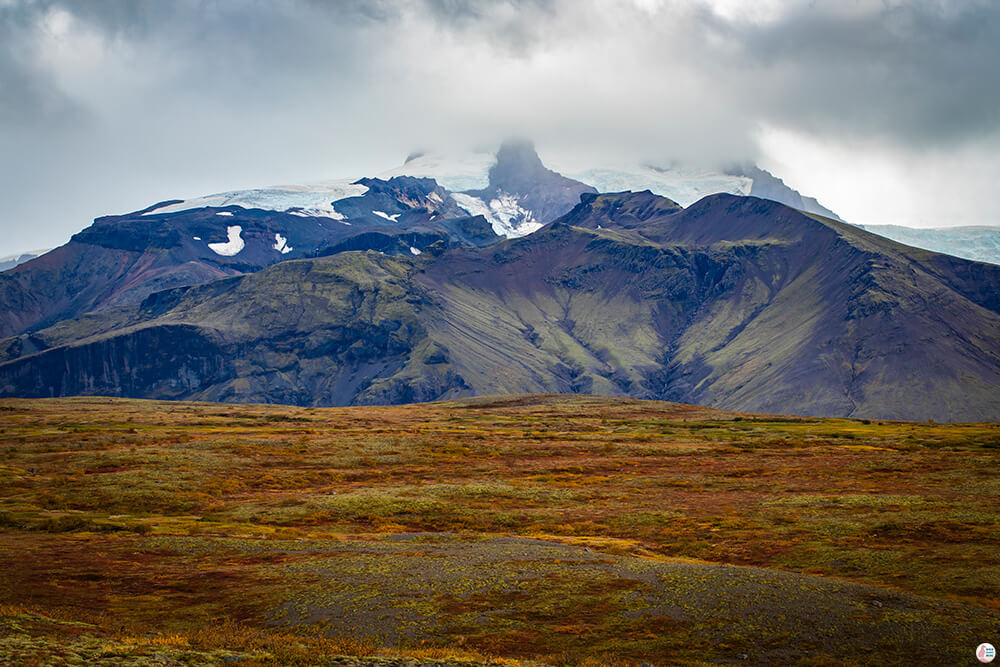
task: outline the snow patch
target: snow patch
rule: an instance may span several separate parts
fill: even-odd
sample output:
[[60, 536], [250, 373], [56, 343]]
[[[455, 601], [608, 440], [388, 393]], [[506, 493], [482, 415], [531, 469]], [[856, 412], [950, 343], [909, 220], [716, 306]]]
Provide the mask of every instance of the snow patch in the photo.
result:
[[216, 215], [221, 216], [232, 216], [233, 214], [232, 212], [226, 211], [221, 211], [216, 213]]
[[382, 211], [374, 210], [372, 212], [373, 214], [383, 218], [392, 222], [398, 222], [398, 219], [401, 214], [390, 215]]
[[420, 250], [415, 247], [411, 246], [410, 247], [409, 249], [411, 253], [415, 256], [422, 254]]
[[49, 248], [47, 249], [42, 249], [25, 251], [6, 256], [0, 257], [0, 262], [5, 262], [17, 260], [23, 257], [36, 257], [44, 254], [53, 249]]
[[287, 245], [287, 238], [278, 233], [275, 233], [275, 243], [273, 249], [278, 251], [283, 254], [289, 253], [294, 249]]
[[309, 208], [290, 210], [286, 212], [301, 217], [323, 217], [332, 219], [349, 225], [344, 215], [335, 210], [333, 204], [328, 204], [321, 206], [317, 206]]
[[[149, 211], [142, 215], [173, 213], [205, 207], [224, 208], [228, 206], [237, 206], [248, 209], [259, 209], [293, 213], [298, 210], [317, 217], [328, 217], [343, 221], [343, 216], [335, 211], [332, 204], [346, 198], [361, 196], [368, 192], [369, 187], [351, 182], [352, 178], [305, 185], [287, 185], [256, 189], [225, 192], [187, 200]], [[232, 213], [219, 212], [223, 215]]]
[[453, 193], [452, 197], [460, 207], [471, 215], [482, 215], [491, 225], [495, 234], [509, 238], [515, 238], [527, 235], [541, 228], [543, 224], [535, 220], [532, 212], [521, 207], [518, 198], [514, 195], [501, 192], [498, 198], [493, 199], [487, 204], [481, 199], [461, 193]]
[[193, 236], [192, 239], [197, 241], [201, 241], [202, 239], [201, 237], [197, 236]]
[[228, 241], [220, 243], [211, 243], [207, 244], [212, 251], [221, 256], [234, 256], [243, 250], [245, 246], [245, 242], [241, 237], [242, 227], [237, 225], [227, 227], [227, 231]]
[[439, 204], [443, 203], [442, 197], [435, 192], [431, 192], [427, 197], [428, 200]]

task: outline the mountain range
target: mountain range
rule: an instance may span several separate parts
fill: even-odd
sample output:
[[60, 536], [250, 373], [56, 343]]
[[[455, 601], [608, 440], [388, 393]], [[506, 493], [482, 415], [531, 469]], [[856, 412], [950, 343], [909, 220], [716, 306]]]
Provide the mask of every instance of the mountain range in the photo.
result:
[[[134, 213], [101, 218], [62, 247], [0, 274], [0, 296], [7, 307], [0, 323], [0, 395], [33, 397], [80, 394], [311, 405], [396, 403], [495, 393], [587, 393], [666, 399], [742, 411], [879, 418], [982, 420], [1000, 418], [1000, 267], [905, 246], [832, 218], [816, 203], [747, 168], [726, 178], [751, 180], [747, 195], [719, 193], [681, 202], [647, 191], [611, 192], [547, 168], [526, 142], [510, 142], [491, 158], [457, 162], [418, 153], [397, 170], [371, 178], [235, 192], [159, 203]], [[757, 182], [772, 195], [792, 198], [794, 206], [749, 194]]]

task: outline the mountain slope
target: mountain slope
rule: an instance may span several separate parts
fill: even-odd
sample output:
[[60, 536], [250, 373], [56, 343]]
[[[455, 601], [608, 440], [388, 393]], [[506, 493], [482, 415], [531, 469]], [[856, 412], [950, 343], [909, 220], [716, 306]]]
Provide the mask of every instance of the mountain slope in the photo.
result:
[[487, 245], [505, 237], [523, 236], [572, 208], [590, 187], [546, 170], [529, 142], [508, 142], [484, 165], [486, 179], [467, 192], [451, 192], [423, 174], [418, 157], [412, 166], [384, 176], [227, 192], [192, 199], [161, 202], [130, 214], [101, 217], [59, 249], [0, 274], [0, 299], [7, 307], [0, 315], [0, 337], [39, 330], [60, 320], [136, 302], [157, 290], [192, 285], [226, 276], [252, 272], [281, 261], [345, 251], [371, 249], [390, 254], [417, 254], [431, 248]]
[[[254, 274], [152, 295], [142, 303], [72, 321], [0, 343], [0, 394], [28, 396], [80, 393], [319, 405], [399, 402], [502, 392], [575, 392], [679, 400], [735, 410], [863, 417], [956, 420], [998, 419], [1000, 409], [1000, 268], [908, 248], [853, 227], [759, 198], [714, 194], [685, 209], [648, 193], [588, 195], [565, 217], [531, 235], [483, 248], [460, 247], [435, 255], [389, 257], [371, 251], [284, 262]], [[179, 358], [160, 359], [165, 348]]]
[[813, 220], [779, 205], [759, 200], [720, 196], [704, 200], [650, 230], [649, 237], [721, 247], [729, 244], [752, 260], [741, 264], [730, 297], [711, 305], [677, 342], [665, 379], [671, 390], [708, 404], [774, 411], [785, 405], [809, 405], [808, 413], [950, 419], [990, 419], [998, 414], [1000, 403], [996, 393], [1000, 376], [1000, 318], [997, 301], [982, 292], [1000, 288], [1000, 273], [986, 265], [963, 264], [981, 275], [975, 286], [941, 269], [942, 256], [913, 250], [829, 220]]
[[[855, 237], [848, 226], [812, 220], [786, 207], [761, 200], [720, 195], [706, 199], [685, 211], [653, 221], [641, 230], [646, 243], [600, 231], [594, 236], [555, 226], [518, 245], [517, 262], [499, 255], [493, 268], [474, 260], [470, 276], [439, 274], [437, 288], [446, 295], [432, 329], [449, 349], [469, 348], [458, 359], [478, 353], [473, 364], [457, 369], [479, 392], [491, 385], [490, 377], [515, 374], [515, 381], [499, 385], [498, 390], [575, 391], [675, 399], [738, 410], [773, 412], [783, 409], [809, 414], [984, 420], [1000, 415], [1000, 321], [995, 304], [983, 302], [978, 294], [940, 283], [935, 264], [926, 265], [902, 248], [876, 238]], [[518, 340], [511, 323], [533, 342], [531, 351], [501, 341]], [[987, 274], [995, 289], [1000, 283], [1000, 271]]]
[[744, 164], [727, 169], [727, 173], [748, 178], [752, 180], [749, 195], [782, 203], [805, 212], [820, 215], [837, 221], [844, 222], [841, 218], [832, 211], [821, 204], [814, 198], [803, 195], [784, 183], [782, 179], [778, 178], [769, 172], [751, 164]]
[[[136, 306], [87, 317], [11, 342], [51, 348], [6, 364], [5, 382], [15, 382], [21, 395], [99, 393], [225, 401], [264, 401], [306, 404], [380, 403], [437, 398], [449, 385], [462, 383], [444, 372], [440, 381], [427, 372], [409, 384], [402, 395], [386, 395], [376, 380], [398, 374], [410, 362], [426, 361], [432, 367], [439, 352], [427, 339], [414, 311], [421, 297], [410, 293], [408, 277], [413, 265], [375, 252], [345, 252], [322, 259], [284, 262], [260, 272], [204, 285], [157, 293]], [[19, 353], [8, 345], [3, 353], [8, 357]]]

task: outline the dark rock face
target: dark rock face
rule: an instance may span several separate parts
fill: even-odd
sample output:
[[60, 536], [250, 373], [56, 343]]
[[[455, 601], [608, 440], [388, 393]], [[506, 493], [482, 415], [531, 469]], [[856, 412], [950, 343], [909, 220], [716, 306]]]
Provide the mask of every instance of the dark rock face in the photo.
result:
[[112, 249], [136, 252], [143, 252], [147, 250], [168, 250], [181, 244], [181, 234], [176, 227], [165, 225], [156, 219], [126, 219], [122, 220], [115, 218], [100, 218], [90, 227], [74, 235], [71, 241]]
[[398, 220], [401, 226], [417, 221], [427, 221], [433, 218], [454, 218], [467, 217], [467, 213], [452, 200], [449, 193], [438, 185], [434, 179], [405, 176], [397, 176], [386, 181], [375, 178], [362, 178], [356, 183], [369, 187], [368, 192], [361, 196], [338, 200], [336, 209], [348, 218], [353, 226], [359, 222], [363, 224], [384, 225], [387, 220], [372, 211], [377, 211], [392, 216], [399, 215]]
[[[649, 193], [585, 194], [579, 204], [562, 218], [530, 236], [477, 248], [420, 231], [434, 248], [416, 257], [402, 250], [418, 232], [369, 228], [329, 256], [283, 262], [254, 273], [149, 295], [141, 302], [67, 321], [38, 332], [0, 341], [0, 395], [25, 396], [84, 393], [232, 401], [333, 405], [408, 402], [481, 394], [577, 392], [676, 400], [735, 410], [838, 416], [951, 420], [997, 420], [1000, 412], [1000, 267], [918, 251], [841, 223], [809, 216], [774, 201], [714, 194], [685, 209]], [[427, 185], [404, 181], [393, 185], [418, 205]], [[473, 235], [486, 224], [480, 217], [450, 221]]]
[[[100, 339], [84, 345], [59, 347], [5, 365], [0, 385], [0, 392], [9, 393], [16, 386], [16, 395], [31, 398], [73, 395], [99, 395], [175, 399], [192, 395], [206, 387], [235, 376], [231, 358], [208, 332], [192, 325], [146, 328], [124, 335]], [[108, 363], [119, 358], [125, 363]]]

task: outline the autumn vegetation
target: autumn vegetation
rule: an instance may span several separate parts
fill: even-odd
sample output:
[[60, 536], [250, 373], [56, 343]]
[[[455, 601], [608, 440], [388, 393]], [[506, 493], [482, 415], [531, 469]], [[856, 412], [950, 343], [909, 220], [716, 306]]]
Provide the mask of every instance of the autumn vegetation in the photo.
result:
[[85, 398], [0, 401], [0, 662], [75, 664], [174, 660], [185, 664], [682, 664], [743, 661], [755, 664], [942, 664], [965, 660], [978, 642], [1000, 639], [1000, 424], [947, 424], [748, 415], [675, 404], [589, 397], [513, 396], [393, 407], [311, 408]]

